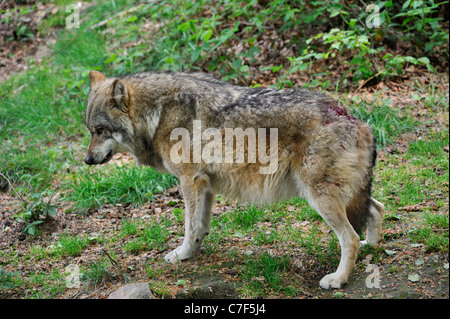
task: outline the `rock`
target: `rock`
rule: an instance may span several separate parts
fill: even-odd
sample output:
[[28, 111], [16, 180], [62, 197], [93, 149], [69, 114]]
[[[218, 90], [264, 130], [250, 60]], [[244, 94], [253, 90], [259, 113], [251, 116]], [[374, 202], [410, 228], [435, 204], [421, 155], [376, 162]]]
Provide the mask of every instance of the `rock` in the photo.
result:
[[213, 277], [202, 278], [200, 281], [200, 285], [186, 289], [177, 293], [176, 298], [179, 299], [224, 299], [237, 298], [237, 294], [235, 290], [235, 286], [232, 284], [227, 282], [223, 282], [223, 279], [220, 277]]
[[122, 286], [113, 292], [109, 295], [108, 299], [155, 299], [151, 291], [147, 282], [143, 282], [141, 283], [133, 283]]

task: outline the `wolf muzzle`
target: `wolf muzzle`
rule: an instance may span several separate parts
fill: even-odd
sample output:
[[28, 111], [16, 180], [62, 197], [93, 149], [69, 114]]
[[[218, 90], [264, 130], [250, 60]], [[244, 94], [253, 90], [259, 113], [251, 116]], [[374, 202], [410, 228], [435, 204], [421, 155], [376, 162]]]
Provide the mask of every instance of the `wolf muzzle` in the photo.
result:
[[88, 155], [84, 158], [84, 162], [89, 165], [94, 165], [96, 164], [93, 156], [89, 155]]
[[101, 160], [97, 159], [93, 155], [89, 154], [85, 157], [84, 162], [89, 165], [95, 165], [104, 164], [110, 161], [114, 154], [113, 150], [110, 150], [108, 154]]

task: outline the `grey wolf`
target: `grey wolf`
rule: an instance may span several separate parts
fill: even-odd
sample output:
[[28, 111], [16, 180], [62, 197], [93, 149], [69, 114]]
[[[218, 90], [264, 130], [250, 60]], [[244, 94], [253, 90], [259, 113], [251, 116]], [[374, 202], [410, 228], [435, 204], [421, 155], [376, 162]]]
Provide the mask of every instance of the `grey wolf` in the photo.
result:
[[[367, 227], [366, 242], [377, 246], [385, 207], [371, 196], [372, 170], [376, 160], [376, 144], [370, 126], [351, 115], [346, 108], [327, 96], [300, 89], [283, 90], [234, 86], [200, 73], [142, 73], [117, 77], [108, 77], [97, 71], [90, 71], [90, 91], [87, 103], [86, 122], [91, 138], [85, 161], [89, 165], [107, 163], [116, 152], [130, 152], [138, 164], [148, 165], [160, 171], [170, 173], [178, 178], [185, 203], [185, 234], [182, 245], [166, 255], [165, 260], [173, 263], [190, 258], [198, 251], [205, 237], [209, 233], [211, 213], [217, 194], [251, 203], [269, 203], [296, 197], [306, 198], [311, 207], [319, 213], [337, 235], [341, 250], [341, 258], [336, 272], [326, 275], [319, 283], [322, 288], [339, 288], [346, 283], [355, 263], [360, 241], [359, 233]], [[187, 148], [192, 150], [196, 143], [214, 155], [215, 151], [208, 141], [194, 136], [194, 121], [200, 121], [202, 136], [217, 135], [215, 145], [226, 149], [225, 129], [240, 129], [244, 132], [251, 127], [255, 133], [260, 129], [277, 129], [277, 144], [271, 144], [268, 136], [255, 135], [256, 143], [264, 147], [256, 148], [257, 156], [249, 149], [250, 134], [244, 135], [244, 148], [231, 147], [232, 158], [240, 157], [242, 152], [247, 161], [226, 161], [218, 155], [214, 161], [208, 161], [194, 152], [182, 154]], [[259, 159], [268, 154], [277, 154], [276, 171], [261, 174], [261, 168], [268, 166]], [[237, 142], [238, 136], [234, 136], [228, 143]], [[271, 146], [276, 145], [276, 152], [272, 152]]]

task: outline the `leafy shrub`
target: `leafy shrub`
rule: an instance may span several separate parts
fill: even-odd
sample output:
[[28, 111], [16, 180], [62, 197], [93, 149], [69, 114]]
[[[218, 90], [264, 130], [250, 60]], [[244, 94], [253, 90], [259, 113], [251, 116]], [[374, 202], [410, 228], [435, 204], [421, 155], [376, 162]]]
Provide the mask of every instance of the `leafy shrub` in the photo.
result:
[[[114, 63], [114, 68], [120, 73], [143, 70], [169, 70], [174, 71], [197, 70], [216, 73], [218, 77], [237, 83], [248, 83], [259, 72], [267, 70], [267, 65], [258, 70], [260, 56], [265, 50], [276, 56], [281, 48], [270, 49], [279, 39], [267, 39], [268, 31], [277, 30], [273, 34], [286, 39], [283, 43], [284, 48], [292, 47], [294, 55], [283, 57], [281, 66], [274, 72], [279, 72], [278, 87], [293, 86], [292, 76], [306, 71], [313, 77], [327, 76], [330, 72], [312, 73], [311, 67], [316, 61], [334, 59], [338, 56], [349, 57], [348, 61], [343, 61], [347, 70], [339, 82], [358, 85], [361, 81], [398, 75], [410, 64], [424, 67], [433, 72], [432, 62], [448, 60], [448, 30], [442, 29], [442, 19], [436, 16], [446, 2], [436, 3], [432, 0], [426, 1], [410, 0], [400, 4], [389, 1], [376, 1], [371, 8], [358, 1], [350, 3], [339, 1], [274, 0], [262, 6], [260, 1], [254, 0], [246, 2], [218, 0], [212, 5], [207, 1], [162, 1], [145, 5], [130, 16], [125, 15], [110, 22], [109, 26], [115, 28], [114, 45], [119, 49], [106, 59], [105, 63]], [[404, 43], [412, 50], [406, 55], [392, 53], [386, 48], [397, 43]], [[149, 17], [151, 22], [148, 30], [137, 26]], [[438, 52], [433, 61], [426, 57], [434, 51]], [[122, 48], [120, 41], [133, 44]], [[330, 82], [325, 81], [322, 86], [331, 86]], [[319, 85], [317, 80], [310, 85]], [[117, 42], [117, 34], [121, 40]]]

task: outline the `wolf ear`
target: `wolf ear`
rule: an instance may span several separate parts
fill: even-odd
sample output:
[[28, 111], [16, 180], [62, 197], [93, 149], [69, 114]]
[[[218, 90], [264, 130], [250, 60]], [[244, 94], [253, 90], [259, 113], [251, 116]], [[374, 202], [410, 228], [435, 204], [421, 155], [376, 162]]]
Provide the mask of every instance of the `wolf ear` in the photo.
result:
[[123, 112], [127, 112], [128, 110], [130, 99], [128, 90], [124, 83], [118, 79], [116, 79], [113, 84], [113, 99], [117, 105], [122, 111]]
[[91, 70], [89, 74], [90, 82], [90, 86], [91, 88], [97, 84], [98, 83], [103, 82], [106, 78], [106, 76], [102, 73], [98, 71], [92, 70]]

